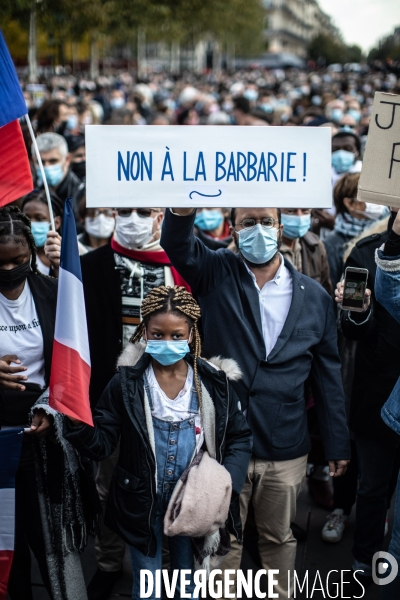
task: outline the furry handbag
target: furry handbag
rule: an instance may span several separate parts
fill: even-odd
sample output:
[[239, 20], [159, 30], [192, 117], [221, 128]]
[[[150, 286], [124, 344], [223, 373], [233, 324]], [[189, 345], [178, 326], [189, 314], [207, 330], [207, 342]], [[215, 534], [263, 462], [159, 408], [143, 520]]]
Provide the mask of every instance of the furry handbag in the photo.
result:
[[225, 526], [228, 515], [232, 490], [232, 483], [230, 473], [206, 452], [201, 450], [186, 469], [177, 483], [171, 497], [164, 519], [164, 533], [168, 536], [174, 536], [179, 535], [197, 538], [204, 537], [214, 533]]

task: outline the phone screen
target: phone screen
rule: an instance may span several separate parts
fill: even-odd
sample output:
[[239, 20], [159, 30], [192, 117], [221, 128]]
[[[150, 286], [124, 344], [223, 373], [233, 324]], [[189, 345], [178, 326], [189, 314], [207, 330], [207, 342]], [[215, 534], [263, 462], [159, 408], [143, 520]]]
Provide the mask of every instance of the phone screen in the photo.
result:
[[354, 271], [347, 269], [345, 275], [343, 297], [342, 308], [350, 308], [361, 309], [363, 308], [364, 298], [366, 290], [367, 280], [367, 273]]

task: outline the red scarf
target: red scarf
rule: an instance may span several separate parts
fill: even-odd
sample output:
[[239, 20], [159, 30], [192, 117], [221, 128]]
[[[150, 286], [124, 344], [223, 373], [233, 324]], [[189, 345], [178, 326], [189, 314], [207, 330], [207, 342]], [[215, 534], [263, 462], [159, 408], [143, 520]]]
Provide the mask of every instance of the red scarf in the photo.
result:
[[158, 251], [134, 250], [128, 249], [122, 246], [112, 236], [111, 243], [111, 247], [114, 251], [135, 261], [143, 263], [156, 264], [164, 265], [170, 267], [175, 285], [182, 286], [186, 288], [191, 294], [191, 288], [172, 265], [167, 255], [164, 250]]

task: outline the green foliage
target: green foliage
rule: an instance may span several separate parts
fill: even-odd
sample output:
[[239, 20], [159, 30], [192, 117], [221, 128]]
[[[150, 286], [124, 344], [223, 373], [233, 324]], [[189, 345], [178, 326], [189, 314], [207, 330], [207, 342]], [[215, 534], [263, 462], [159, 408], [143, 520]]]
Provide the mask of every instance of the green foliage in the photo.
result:
[[[92, 35], [105, 34], [117, 43], [135, 39], [139, 27], [146, 32], [147, 41], [178, 41], [182, 43], [195, 42], [202, 37], [206, 36], [225, 44], [234, 43], [236, 50], [242, 53], [257, 52], [262, 46], [262, 34], [264, 11], [261, 0], [40, 0], [36, 5], [38, 26], [51, 33], [58, 40], [68, 40], [79, 41], [87, 32]], [[18, 21], [23, 28], [28, 27], [29, 15], [33, 0], [0, 0], [0, 18]]]
[[308, 49], [308, 53], [310, 58], [316, 61], [324, 59], [327, 65], [337, 63], [360, 62], [363, 57], [362, 49], [356, 45], [347, 46], [340, 38], [336, 38], [332, 36], [324, 34], [319, 34], [311, 40]]
[[400, 60], [400, 35], [399, 28], [396, 29], [397, 34], [388, 36], [383, 38], [379, 41], [378, 46], [373, 48], [370, 52], [368, 56], [368, 61], [379, 60], [385, 60], [389, 59], [396, 60]]

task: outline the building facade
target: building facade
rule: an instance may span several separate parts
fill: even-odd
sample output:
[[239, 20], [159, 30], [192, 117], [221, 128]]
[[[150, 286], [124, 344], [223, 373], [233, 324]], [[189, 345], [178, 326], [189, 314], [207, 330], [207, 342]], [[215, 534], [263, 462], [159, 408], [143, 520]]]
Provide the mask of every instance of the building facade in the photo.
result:
[[265, 33], [269, 52], [289, 52], [302, 58], [306, 58], [308, 45], [312, 38], [321, 33], [340, 37], [339, 31], [333, 24], [330, 17], [322, 11], [318, 4], [317, 0], [264, 0], [263, 4], [266, 10]]

